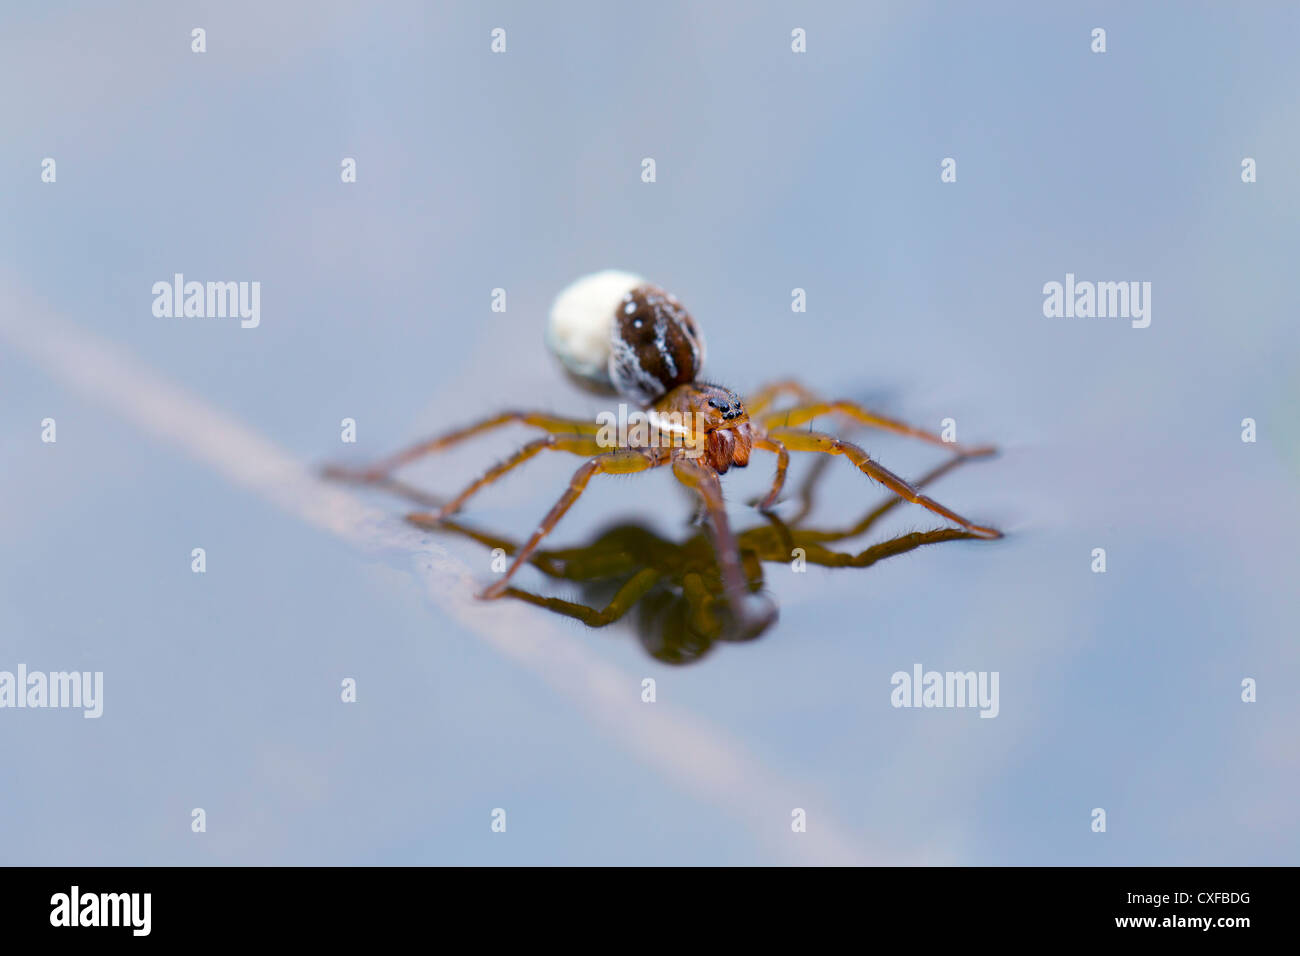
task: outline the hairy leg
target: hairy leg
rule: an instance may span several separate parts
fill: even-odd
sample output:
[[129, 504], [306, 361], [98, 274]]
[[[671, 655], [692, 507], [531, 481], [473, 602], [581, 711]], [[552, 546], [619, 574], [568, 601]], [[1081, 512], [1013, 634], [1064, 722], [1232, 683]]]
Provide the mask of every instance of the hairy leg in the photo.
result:
[[590, 459], [577, 469], [568, 487], [543, 520], [541, 524], [518, 553], [502, 578], [486, 589], [480, 596], [489, 599], [500, 597], [505, 591], [509, 581], [524, 563], [528, 562], [542, 540], [554, 528], [585, 489], [591, 478], [597, 474], [630, 474], [650, 469], [666, 462], [648, 450], [623, 449], [604, 453]]
[[945, 441], [940, 435], [876, 413], [859, 404], [844, 400], [810, 402], [759, 416], [759, 423], [763, 428], [782, 427], [793, 428], [825, 415], [838, 414], [858, 423], [936, 444], [962, 457], [982, 457], [996, 453], [995, 446], [968, 447]]
[[785, 428], [773, 429], [769, 436], [780, 441], [793, 451], [815, 452], [832, 455], [844, 455], [862, 471], [900, 497], [922, 506], [978, 535], [989, 538], [1002, 538], [1001, 532], [991, 528], [974, 524], [936, 501], [923, 494], [903, 479], [873, 460], [861, 447], [826, 434]]
[[323, 474], [327, 477], [364, 483], [381, 482], [393, 471], [423, 456], [447, 448], [473, 436], [510, 423], [517, 423], [539, 428], [551, 434], [596, 435], [601, 427], [595, 422], [557, 417], [547, 413], [510, 410], [464, 427], [420, 442], [364, 468], [352, 468], [337, 466], [326, 467]]
[[595, 438], [575, 435], [559, 435], [551, 434], [535, 440], [526, 444], [508, 458], [491, 467], [435, 512], [431, 513], [418, 513], [407, 518], [414, 523], [437, 522], [458, 511], [471, 496], [544, 450], [552, 450], [587, 456], [600, 456], [609, 450], [600, 446]]
[[789, 452], [781, 442], [768, 436], [754, 440], [755, 447], [773, 452], [778, 455], [777, 468], [772, 485], [766, 496], [757, 503], [757, 508], [761, 511], [766, 513], [774, 506], [783, 488], [789, 464]]
[[[853, 525], [834, 531], [822, 531], [810, 530], [798, 532], [806, 541], [827, 542], [840, 541], [860, 536], [885, 515], [902, 503], [904, 499], [894, 495], [870, 510]], [[965, 463], [967, 459], [953, 456], [911, 484], [915, 489], [920, 490]], [[830, 457], [824, 457], [819, 460], [818, 464], [829, 463]]]
[[775, 607], [765, 601], [760, 609], [752, 611], [738, 544], [730, 528], [718, 475], [711, 469], [691, 459], [680, 457], [673, 461], [673, 472], [679, 480], [698, 494], [708, 516], [707, 524], [721, 575], [724, 591], [733, 615], [743, 631], [756, 632], [767, 627], [775, 617]]

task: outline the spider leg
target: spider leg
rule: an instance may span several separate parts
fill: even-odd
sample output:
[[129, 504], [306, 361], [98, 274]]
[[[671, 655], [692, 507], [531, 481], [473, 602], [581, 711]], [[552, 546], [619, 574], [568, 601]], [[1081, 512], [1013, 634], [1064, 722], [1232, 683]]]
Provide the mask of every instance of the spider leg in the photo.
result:
[[498, 598], [504, 593], [511, 578], [524, 563], [528, 562], [542, 540], [557, 524], [585, 489], [591, 478], [597, 474], [626, 474], [644, 471], [666, 462], [648, 450], [632, 449], [620, 449], [597, 454], [577, 469], [566, 490], [516, 556], [502, 578], [483, 591], [480, 597], [487, 599]]
[[[817, 542], [833, 542], [857, 537], [863, 534], [885, 515], [905, 500], [896, 496], [890, 496], [884, 502], [868, 511], [855, 525], [835, 531], [805, 530], [797, 533], [806, 541]], [[915, 489], [920, 490], [965, 463], [967, 459], [960, 457], [951, 457], [911, 484]], [[828, 463], [831, 458], [820, 458], [818, 464]]]
[[762, 428], [783, 427], [796, 427], [818, 417], [830, 414], [839, 414], [861, 424], [918, 439], [941, 446], [963, 457], [982, 457], [996, 453], [995, 446], [980, 446], [971, 448], [961, 445], [944, 441], [939, 435], [884, 416], [870, 410], [857, 403], [845, 400], [821, 401], [814, 400], [785, 409], [758, 415], [758, 422]]
[[788, 519], [788, 524], [793, 527], [800, 526], [812, 511], [815, 505], [814, 498], [818, 486], [831, 460], [827, 457], [821, 457], [815, 461], [808, 471], [798, 492], [800, 503], [798, 512], [792, 517]]
[[844, 455], [862, 471], [899, 496], [946, 518], [974, 533], [987, 538], [1001, 538], [1002, 533], [992, 528], [976, 525], [922, 493], [903, 479], [876, 462], [859, 446], [820, 432], [808, 432], [787, 428], [776, 428], [768, 436], [783, 442], [791, 450], [837, 455]]
[[603, 627], [620, 619], [661, 579], [662, 573], [656, 568], [644, 568], [621, 585], [606, 607], [600, 610], [584, 604], [553, 597], [545, 597], [509, 586], [503, 591], [504, 595], [574, 618], [593, 628]]
[[865, 568], [885, 559], [906, 553], [923, 546], [953, 540], [976, 539], [980, 536], [970, 532], [953, 528], [943, 528], [924, 532], [907, 533], [871, 546], [856, 554], [833, 551], [813, 542], [807, 542], [797, 536], [798, 546], [804, 547], [807, 562], [820, 566]]
[[[442, 533], [447, 532], [458, 534], [481, 544], [490, 549], [500, 549], [507, 554], [514, 554], [518, 549], [518, 543], [490, 532], [483, 531], [449, 520], [436, 521], [429, 513], [415, 513], [405, 516], [408, 522], [425, 530]], [[533, 556], [532, 563], [547, 575], [559, 578], [568, 576], [564, 573], [564, 562], [556, 558], [551, 552], [539, 551]]]
[[673, 470], [678, 480], [698, 494], [709, 517], [707, 524], [721, 575], [724, 591], [733, 614], [744, 631], [755, 633], [767, 627], [775, 617], [776, 609], [768, 602], [756, 613], [751, 612], [746, 605], [749, 595], [738, 543], [729, 525], [719, 479], [715, 471], [691, 459], [679, 457], [673, 461]]
[[759, 511], [766, 513], [772, 508], [783, 488], [789, 464], [790, 457], [787, 448], [778, 440], [766, 436], [754, 440], [754, 446], [776, 453], [778, 457], [777, 468], [772, 485], [767, 495], [756, 504]]
[[600, 445], [595, 438], [579, 435], [561, 435], [551, 434], [527, 443], [512, 455], [488, 469], [485, 473], [465, 487], [461, 492], [434, 512], [409, 515], [406, 520], [418, 525], [425, 526], [437, 523], [460, 509], [471, 496], [544, 450], [557, 450], [585, 456], [600, 456], [608, 450]]
[[[663, 575], [671, 572], [671, 558], [663, 552], [676, 548], [648, 532], [623, 528], [619, 537], [603, 536], [593, 543], [584, 546], [559, 549], [538, 549], [529, 562], [550, 577], [573, 581], [603, 580], [632, 575], [644, 567], [657, 566]], [[448, 519], [436, 521], [428, 513], [416, 513], [406, 517], [411, 524], [430, 531], [455, 533], [475, 541], [490, 549], [500, 549], [508, 555], [517, 553], [521, 545], [516, 541]]]
[[763, 512], [762, 515], [768, 524], [750, 527], [737, 535], [737, 541], [740, 548], [743, 562], [747, 553], [757, 570], [756, 574], [746, 569], [751, 580], [762, 582], [761, 561], [784, 561], [793, 550], [795, 545], [791, 527], [774, 512]]
[[593, 435], [598, 433], [601, 426], [594, 422], [562, 418], [545, 413], [511, 410], [416, 444], [363, 468], [328, 466], [323, 470], [326, 477], [362, 483], [380, 483], [393, 471], [425, 455], [447, 448], [473, 436], [510, 423], [518, 423], [537, 428], [552, 434]]
[[725, 615], [717, 613], [715, 609], [720, 603], [724, 609], [727, 605], [726, 596], [711, 589], [700, 572], [689, 572], [682, 577], [681, 583], [682, 595], [686, 603], [684, 619], [690, 631], [710, 641], [718, 640], [722, 635], [725, 623]]
[[[389, 476], [382, 476], [372, 481], [365, 481], [364, 483], [382, 489], [423, 508], [440, 508], [445, 502], [445, 498], [427, 492], [410, 484]], [[361, 481], [354, 475], [349, 475], [337, 472], [331, 467], [324, 470], [324, 477], [344, 480]]]

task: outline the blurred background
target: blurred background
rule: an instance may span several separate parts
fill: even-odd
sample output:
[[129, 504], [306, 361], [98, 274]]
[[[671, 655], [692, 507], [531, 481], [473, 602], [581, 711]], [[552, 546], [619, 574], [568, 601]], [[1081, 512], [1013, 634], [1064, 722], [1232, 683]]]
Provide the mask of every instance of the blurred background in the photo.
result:
[[[766, 568], [782, 619], [767, 635], [676, 668], [649, 658], [628, 622], [595, 631], [529, 607], [539, 638], [581, 648], [572, 666], [626, 674], [630, 732], [613, 733], [585, 707], [419, 596], [401, 562], [370, 557], [243, 489], [66, 383], [0, 336], [0, 669], [104, 671], [104, 713], [0, 711], [0, 862], [29, 864], [824, 863], [789, 831], [793, 805], [865, 862], [984, 864], [1288, 864], [1297, 860], [1299, 519], [1295, 296], [1300, 12], [1287, 5], [696, 3], [665, 1], [640, 7], [591, 3], [141, 3], [124, 12], [86, 3], [7, 5], [0, 32], [3, 319], [13, 327], [55, 314], [308, 464], [362, 461], [508, 406], [593, 414], [608, 404], [569, 386], [541, 342], [549, 300], [576, 276], [605, 267], [633, 270], [676, 292], [706, 330], [710, 378], [742, 391], [788, 376], [933, 429], [953, 417], [960, 442], [1000, 444], [1003, 455], [958, 469], [931, 489], [950, 508], [1008, 531], [1005, 541], [943, 543], [864, 570]], [[705, 797], [630, 741], [661, 704], [718, 733], [782, 789], [744, 788], [750, 812]], [[572, 547], [622, 518], [685, 537], [692, 506], [666, 473], [596, 481], [553, 538]], [[474, 499], [464, 522], [518, 539], [537, 525], [578, 462], [542, 457]], [[924, 668], [1000, 672], [1000, 715], [890, 707], [891, 674]], [[180, 272], [188, 279], [261, 282], [261, 324], [154, 317], [152, 285]], [[1151, 323], [1043, 317], [1043, 285], [1070, 272], [1082, 280], [1151, 282]], [[524, 440], [507, 429], [405, 473], [432, 493], [451, 493]], [[812, 523], [852, 521], [885, 496], [843, 461], [828, 470]], [[865, 432], [867, 450], [901, 474], [918, 476], [943, 454], [917, 442]], [[738, 528], [760, 520], [744, 503], [767, 487], [773, 462], [725, 478]], [[866, 542], [940, 523], [922, 508], [901, 507]], [[452, 536], [434, 537], [486, 584], [488, 550]], [[520, 585], [571, 598], [575, 590], [527, 569]], [[340, 679], [358, 680], [358, 703], [339, 703]], [[378, 492], [366, 499], [398, 516], [407, 506]], [[656, 679], [660, 705], [639, 702], [644, 677]], [[207, 810], [208, 833], [190, 832], [192, 807]], [[506, 835], [489, 831], [495, 807], [510, 813]], [[40, 443], [43, 418], [57, 419], [58, 443]], [[209, 570], [191, 574], [190, 549], [202, 546]], [[957, 183], [939, 182], [943, 158], [957, 160]], [[1257, 160], [1258, 183], [1241, 182], [1242, 158]], [[1258, 681], [1258, 702], [1240, 701], [1242, 679]], [[356, 158], [357, 182], [339, 181], [343, 158]], [[57, 183], [40, 182], [44, 157], [57, 160]], [[351, 417], [358, 443], [340, 443], [340, 420]], [[492, 289], [507, 289], [507, 312], [491, 312]], [[807, 313], [791, 313], [793, 288], [806, 289]], [[1107, 52], [1091, 53], [1093, 28], [1106, 29]], [[791, 52], [792, 29], [806, 30], [807, 53]], [[1240, 440], [1245, 417], [1257, 421], [1258, 442]]]

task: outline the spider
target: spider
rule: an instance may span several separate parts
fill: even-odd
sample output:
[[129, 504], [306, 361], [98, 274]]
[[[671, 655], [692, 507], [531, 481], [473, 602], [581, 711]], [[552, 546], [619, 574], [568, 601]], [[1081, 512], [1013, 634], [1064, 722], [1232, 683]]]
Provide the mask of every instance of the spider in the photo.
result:
[[[435, 512], [409, 516], [419, 524], [437, 524], [459, 510], [472, 495], [543, 451], [560, 451], [584, 457], [567, 487], [500, 578], [478, 595], [485, 599], [497, 599], [597, 474], [632, 474], [669, 465], [676, 478], [697, 496], [716, 558], [725, 596], [735, 622], [743, 632], [759, 633], [775, 618], [775, 606], [748, 592], [740, 551], [727, 519], [720, 477], [733, 467], [746, 467], [755, 448], [776, 455], [776, 471], [769, 490], [756, 507], [769, 513], [783, 490], [791, 451], [841, 455], [896, 495], [930, 510], [980, 538], [1000, 538], [1000, 531], [970, 521], [926, 495], [872, 458], [859, 446], [829, 434], [798, 428], [820, 416], [836, 414], [856, 422], [940, 445], [964, 459], [992, 454], [993, 447], [966, 448], [846, 400], [824, 401], [795, 381], [780, 381], [764, 387], [746, 402], [728, 388], [701, 380], [706, 345], [699, 326], [674, 296], [634, 274], [609, 270], [581, 278], [558, 295], [551, 310], [546, 342], [571, 377], [588, 389], [633, 400], [653, 427], [611, 438], [607, 424], [531, 411], [506, 411], [451, 432], [421, 442], [363, 469], [330, 468], [328, 476], [365, 483], [383, 483], [399, 468], [419, 458], [508, 423], [520, 423], [545, 432], [484, 473]], [[795, 399], [794, 406], [772, 410], [784, 396]]]

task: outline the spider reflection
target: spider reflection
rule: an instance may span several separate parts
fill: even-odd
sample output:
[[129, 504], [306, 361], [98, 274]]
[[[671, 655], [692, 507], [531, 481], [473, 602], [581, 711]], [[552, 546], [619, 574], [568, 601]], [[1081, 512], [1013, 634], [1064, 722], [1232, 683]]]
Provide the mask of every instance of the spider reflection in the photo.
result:
[[[684, 541], [670, 541], [634, 522], [612, 526], [581, 547], [536, 550], [527, 561], [548, 577], [577, 585], [582, 601], [535, 593], [511, 586], [502, 595], [537, 606], [598, 628], [630, 615], [641, 643], [653, 657], [670, 664], [687, 664], [702, 658], [718, 641], [752, 640], [768, 629], [742, 633], [728, 626], [729, 607], [726, 587], [710, 537], [703, 528]], [[891, 497], [844, 528], [821, 530], [803, 527], [814, 506], [814, 496], [829, 459], [816, 462], [800, 488], [798, 512], [785, 522], [774, 514], [736, 535], [745, 582], [751, 594], [763, 588], [763, 561], [790, 565], [797, 555], [812, 566], [863, 568], [928, 544], [981, 537], [963, 529], [947, 528], [903, 534], [858, 551], [840, 551], [833, 547], [865, 534], [903, 499]], [[430, 531], [451, 531], [513, 556], [522, 546], [517, 542], [452, 521], [416, 514], [407, 520]], [[391, 479], [382, 485], [427, 506], [435, 504], [429, 495]], [[969, 460], [956, 456], [933, 470], [916, 483], [921, 488]]]

